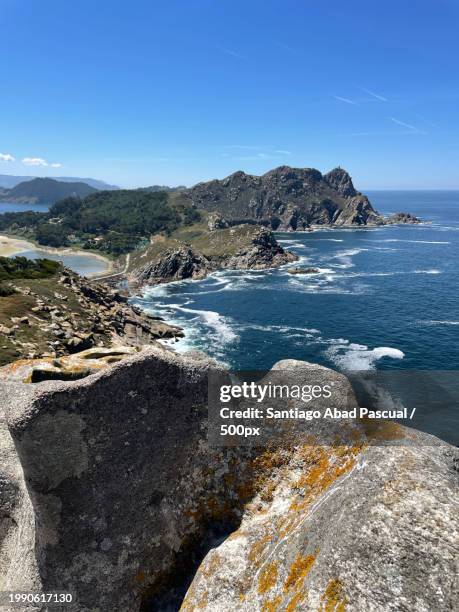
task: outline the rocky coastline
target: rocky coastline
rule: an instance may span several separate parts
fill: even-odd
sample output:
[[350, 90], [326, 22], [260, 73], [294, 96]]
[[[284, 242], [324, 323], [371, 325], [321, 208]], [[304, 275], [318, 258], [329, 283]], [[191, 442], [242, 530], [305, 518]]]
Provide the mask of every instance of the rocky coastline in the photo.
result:
[[[131, 266], [127, 276], [130, 285], [136, 287], [189, 279], [200, 279], [215, 271], [222, 269], [253, 269], [260, 270], [281, 266], [299, 259], [296, 255], [285, 250], [279, 245], [272, 233], [264, 227], [248, 226], [239, 225], [235, 227], [227, 229], [213, 227], [209, 232], [226, 233], [228, 240], [238, 245], [236, 249], [228, 249], [228, 253], [201, 252], [188, 243], [179, 244], [175, 247], [164, 250], [147, 264], [137, 267]], [[237, 241], [241, 234], [245, 234], [244, 239], [239, 246]]]
[[167, 324], [159, 317], [150, 316], [129, 302], [129, 295], [100, 283], [93, 282], [65, 268], [61, 268], [60, 272], [52, 278], [43, 280], [31, 280], [27, 279], [8, 282], [7, 286], [13, 292], [7, 297], [2, 297], [0, 305], [1, 365], [20, 359], [56, 358], [96, 347], [128, 346], [137, 347], [154, 344], [160, 339], [181, 337], [184, 333], [180, 328]]

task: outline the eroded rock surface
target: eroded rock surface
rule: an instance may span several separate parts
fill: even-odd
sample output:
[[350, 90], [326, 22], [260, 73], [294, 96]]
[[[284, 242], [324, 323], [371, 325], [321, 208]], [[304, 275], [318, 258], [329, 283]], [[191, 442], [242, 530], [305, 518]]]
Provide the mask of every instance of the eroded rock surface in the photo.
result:
[[35, 359], [25, 359], [14, 362], [0, 368], [0, 380], [12, 382], [35, 383], [42, 382], [46, 380], [74, 380], [83, 378], [108, 367], [114, 363], [118, 362], [138, 352], [141, 348], [135, 347], [114, 346], [109, 348], [102, 347], [89, 349], [75, 354], [58, 358], [47, 357]]
[[[356, 610], [453, 610], [457, 601], [457, 468], [459, 460], [457, 449], [430, 436], [390, 423], [374, 430], [365, 423], [355, 424], [348, 432], [352, 442], [321, 446], [319, 429], [314, 424], [302, 439], [276, 447], [210, 447], [207, 440], [207, 376], [213, 370], [222, 371], [219, 365], [197, 354], [184, 357], [153, 347], [86, 378], [72, 382], [47, 381], [34, 385], [0, 382], [0, 414], [5, 415], [10, 433], [0, 429], [2, 462], [0, 472], [0, 571], [3, 589], [71, 591], [77, 598], [70, 612], [96, 610], [132, 611], [178, 609], [188, 583], [186, 575], [195, 572], [203, 539], [210, 546], [180, 607], [184, 610], [233, 611]], [[274, 366], [304, 376], [313, 370], [322, 382], [338, 388], [338, 404], [347, 405], [352, 390], [345, 376], [311, 364], [289, 361]], [[208, 540], [213, 533], [221, 540]]]

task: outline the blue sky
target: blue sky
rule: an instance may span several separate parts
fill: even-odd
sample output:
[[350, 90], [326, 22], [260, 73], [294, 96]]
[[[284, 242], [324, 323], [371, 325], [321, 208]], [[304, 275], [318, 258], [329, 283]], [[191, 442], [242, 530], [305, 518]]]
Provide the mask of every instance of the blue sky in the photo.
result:
[[278, 165], [317, 167], [324, 172], [339, 164], [350, 171], [358, 188], [459, 188], [458, 108], [459, 0], [338, 1], [282, 0], [212, 0], [124, 1], [0, 0], [0, 173], [16, 174], [92, 176], [124, 186], [189, 184], [227, 175], [239, 168], [258, 175]]

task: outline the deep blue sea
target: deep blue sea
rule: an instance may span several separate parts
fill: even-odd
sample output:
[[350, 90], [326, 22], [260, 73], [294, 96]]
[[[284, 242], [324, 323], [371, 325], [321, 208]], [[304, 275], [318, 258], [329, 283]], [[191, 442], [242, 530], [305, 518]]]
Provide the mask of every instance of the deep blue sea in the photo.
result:
[[370, 229], [329, 229], [305, 233], [284, 233], [276, 235], [282, 245], [300, 256], [299, 266], [321, 268], [318, 275], [290, 275], [285, 268], [263, 271], [223, 271], [200, 281], [184, 281], [149, 289], [136, 301], [149, 311], [183, 327], [187, 337], [174, 346], [179, 350], [201, 349], [235, 369], [267, 369], [280, 359], [291, 358], [305, 360], [344, 370], [387, 369], [423, 370], [459, 370], [459, 192], [433, 191], [375, 191], [368, 194], [375, 209], [384, 214], [401, 211], [412, 212], [427, 223], [417, 226], [389, 226]]

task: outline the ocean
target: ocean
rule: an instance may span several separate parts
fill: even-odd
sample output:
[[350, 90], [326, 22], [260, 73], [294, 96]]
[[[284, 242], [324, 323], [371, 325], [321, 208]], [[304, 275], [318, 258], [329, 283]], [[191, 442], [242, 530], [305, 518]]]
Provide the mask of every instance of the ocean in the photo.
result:
[[143, 296], [133, 300], [148, 311], [184, 328], [186, 337], [173, 346], [180, 351], [195, 349], [202, 350], [236, 370], [268, 369], [279, 360], [288, 358], [304, 360], [343, 370], [459, 370], [459, 191], [376, 191], [367, 193], [373, 205], [383, 215], [405, 210], [418, 216], [426, 223], [416, 226], [388, 226], [373, 228], [327, 229], [304, 233], [281, 233], [276, 235], [282, 246], [296, 253], [301, 258], [294, 266], [319, 268], [321, 273], [313, 275], [291, 275], [287, 271], [292, 265], [265, 271], [221, 271], [201, 281], [185, 281], [145, 289]]

